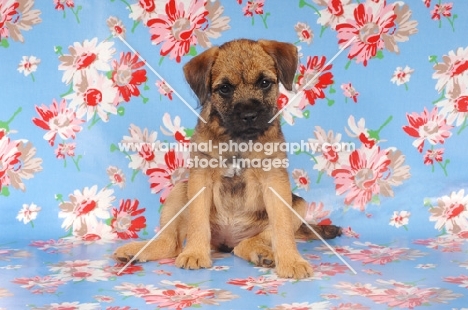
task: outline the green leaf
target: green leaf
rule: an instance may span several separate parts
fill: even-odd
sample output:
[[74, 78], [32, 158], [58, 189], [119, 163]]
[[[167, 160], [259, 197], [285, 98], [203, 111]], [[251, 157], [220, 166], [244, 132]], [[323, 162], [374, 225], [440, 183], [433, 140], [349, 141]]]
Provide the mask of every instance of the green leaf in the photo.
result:
[[125, 108], [122, 106], [120, 106], [117, 110], [117, 112], [119, 116], [123, 116], [125, 113]]
[[63, 195], [61, 194], [56, 194], [55, 196], [55, 200], [59, 201], [63, 201]]
[[371, 203], [376, 205], [380, 205], [380, 199], [378, 195], [374, 195], [372, 198]]
[[310, 111], [309, 110], [305, 110], [303, 113], [304, 118], [307, 119], [310, 117]]
[[335, 100], [327, 99], [327, 104], [328, 106], [332, 106], [335, 102]]
[[299, 8], [303, 8], [306, 4], [305, 0], [300, 0], [299, 3]]
[[9, 47], [9, 43], [7, 39], [5, 39], [5, 38], [0, 41], [0, 46], [5, 47], [3, 48], [7, 48]]
[[188, 138], [192, 137], [193, 133], [194, 133], [194, 129], [191, 129], [185, 128], [184, 131], [186, 135]]
[[113, 142], [110, 147], [110, 151], [113, 152], [120, 150], [119, 149]]
[[375, 58], [379, 59], [383, 59], [384, 57], [383, 51], [379, 50], [376, 55]]
[[10, 195], [10, 191], [9, 191], [8, 187], [3, 187], [1, 190], [0, 195], [4, 195], [2, 196], [8, 197]]
[[198, 54], [196, 48], [193, 46], [191, 46], [191, 47], [188, 54], [191, 56], [196, 56]]

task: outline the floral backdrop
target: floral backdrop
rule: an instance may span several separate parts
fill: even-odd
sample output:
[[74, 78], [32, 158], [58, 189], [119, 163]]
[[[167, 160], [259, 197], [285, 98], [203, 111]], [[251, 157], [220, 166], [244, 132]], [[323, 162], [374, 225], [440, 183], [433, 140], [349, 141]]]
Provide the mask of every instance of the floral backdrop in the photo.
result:
[[[468, 5], [465, 1], [303, 0], [213, 0], [43, 0], [0, 0], [0, 276], [0, 309], [118, 309], [210, 307], [220, 305], [228, 309], [377, 309], [426, 307], [460, 309], [468, 307], [468, 192], [467, 161], [468, 93]], [[308, 200], [309, 207], [306, 219], [311, 223], [341, 225], [345, 236], [329, 242], [358, 272], [356, 276], [320, 242], [301, 242], [298, 247], [315, 268], [314, 277], [300, 281], [277, 278], [273, 270], [256, 268], [227, 254], [214, 253], [215, 265], [210, 270], [186, 271], [175, 268], [171, 259], [130, 267], [120, 274], [121, 267], [109, 258], [114, 248], [126, 241], [151, 238], [158, 230], [159, 209], [173, 186], [187, 176], [187, 155], [172, 149], [156, 153], [155, 144], [189, 142], [197, 120], [197, 101], [181, 74], [184, 63], [207, 48], [237, 38], [272, 39], [296, 44], [300, 55], [293, 93], [281, 88], [278, 106], [287, 142], [333, 145], [325, 150], [312, 148], [288, 152], [292, 191]]]

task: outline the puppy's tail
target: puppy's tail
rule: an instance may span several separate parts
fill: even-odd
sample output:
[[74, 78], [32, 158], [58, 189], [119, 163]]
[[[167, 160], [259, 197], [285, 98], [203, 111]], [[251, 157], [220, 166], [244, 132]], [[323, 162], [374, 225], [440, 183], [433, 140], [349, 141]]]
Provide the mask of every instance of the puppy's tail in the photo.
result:
[[[333, 239], [342, 235], [342, 228], [338, 226], [332, 225], [320, 225], [310, 224], [310, 225], [318, 235], [319, 234], [323, 239]], [[304, 224], [302, 224], [297, 231], [295, 235], [296, 239], [313, 240], [317, 240], [319, 239], [316, 234], [312, 231]]]

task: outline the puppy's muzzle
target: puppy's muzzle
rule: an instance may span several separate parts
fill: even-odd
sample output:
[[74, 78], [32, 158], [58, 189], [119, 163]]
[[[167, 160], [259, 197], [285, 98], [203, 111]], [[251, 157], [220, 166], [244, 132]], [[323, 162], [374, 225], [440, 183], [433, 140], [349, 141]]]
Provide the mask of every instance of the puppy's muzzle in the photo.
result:
[[244, 124], [249, 125], [253, 125], [258, 118], [258, 112], [256, 111], [248, 111], [244, 112], [241, 112], [240, 117], [240, 118]]

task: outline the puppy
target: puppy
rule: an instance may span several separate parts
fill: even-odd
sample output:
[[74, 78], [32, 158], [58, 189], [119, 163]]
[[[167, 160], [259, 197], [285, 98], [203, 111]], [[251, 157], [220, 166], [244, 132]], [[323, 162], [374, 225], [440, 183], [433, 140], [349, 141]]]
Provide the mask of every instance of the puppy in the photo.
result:
[[[210, 255], [211, 249], [230, 252], [258, 266], [275, 267], [279, 277], [300, 279], [310, 277], [313, 271], [308, 262], [302, 258], [296, 247], [295, 238], [316, 238], [287, 207], [285, 203], [293, 207], [301, 216], [305, 216], [307, 206], [304, 200], [292, 194], [287, 169], [287, 158], [284, 151], [265, 152], [256, 148], [242, 151], [233, 146], [247, 143], [262, 145], [268, 143], [278, 145], [285, 142], [278, 117], [269, 122], [278, 111], [277, 103], [280, 81], [286, 89], [291, 90], [298, 63], [297, 49], [293, 44], [264, 40], [255, 41], [243, 39], [228, 42], [218, 47], [212, 47], [189, 61], [184, 67], [186, 80], [200, 101], [202, 118], [207, 122], [199, 120], [191, 140], [192, 145], [211, 142], [213, 147], [209, 150], [191, 150], [191, 163], [203, 160], [220, 163], [214, 167], [191, 166], [188, 181], [176, 184], [167, 198], [160, 216], [160, 227], [165, 226], [204, 186], [205, 188], [173, 222], [136, 258], [139, 262], [176, 257], [176, 266], [188, 269], [208, 268], [212, 266]], [[134, 242], [122, 246], [115, 251], [114, 257], [117, 261], [128, 262], [147, 242]], [[329, 225], [313, 227], [325, 238], [334, 238], [342, 233], [339, 227]], [[221, 146], [229, 143], [232, 147], [227, 151], [220, 152]], [[277, 163], [272, 167], [259, 167], [259, 163]], [[277, 197], [270, 187], [284, 200]]]

